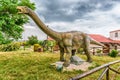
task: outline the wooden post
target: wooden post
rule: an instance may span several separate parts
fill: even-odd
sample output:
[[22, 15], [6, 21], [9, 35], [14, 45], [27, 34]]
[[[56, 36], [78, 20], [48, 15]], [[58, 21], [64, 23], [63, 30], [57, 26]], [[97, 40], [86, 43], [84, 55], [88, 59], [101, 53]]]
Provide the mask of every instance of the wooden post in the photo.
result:
[[[109, 80], [109, 69], [108, 69], [106, 73], [106, 80]], [[107, 67], [109, 68], [109, 66]]]

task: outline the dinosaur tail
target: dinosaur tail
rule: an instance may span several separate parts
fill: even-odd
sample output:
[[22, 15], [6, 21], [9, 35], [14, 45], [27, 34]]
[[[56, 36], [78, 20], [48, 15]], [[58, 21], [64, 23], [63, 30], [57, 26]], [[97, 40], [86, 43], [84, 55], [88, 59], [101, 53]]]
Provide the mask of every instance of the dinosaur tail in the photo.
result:
[[95, 44], [106, 48], [108, 47], [103, 44], [93, 39], [90, 39], [90, 43], [93, 44]]

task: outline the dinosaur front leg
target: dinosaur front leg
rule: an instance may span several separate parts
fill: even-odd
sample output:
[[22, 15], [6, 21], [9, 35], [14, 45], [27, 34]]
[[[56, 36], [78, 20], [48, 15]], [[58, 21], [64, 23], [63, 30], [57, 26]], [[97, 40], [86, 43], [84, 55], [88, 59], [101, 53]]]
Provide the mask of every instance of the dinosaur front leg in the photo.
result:
[[89, 52], [88, 48], [84, 48], [86, 49], [84, 50], [87, 57], [87, 62], [92, 62], [92, 59], [90, 55], [90, 50]]
[[64, 48], [60, 48], [60, 61], [65, 61], [64, 56]]
[[65, 48], [66, 50], [66, 54], [65, 58], [66, 60], [63, 65], [63, 66], [68, 67], [70, 64], [71, 52], [71, 47], [67, 47]]

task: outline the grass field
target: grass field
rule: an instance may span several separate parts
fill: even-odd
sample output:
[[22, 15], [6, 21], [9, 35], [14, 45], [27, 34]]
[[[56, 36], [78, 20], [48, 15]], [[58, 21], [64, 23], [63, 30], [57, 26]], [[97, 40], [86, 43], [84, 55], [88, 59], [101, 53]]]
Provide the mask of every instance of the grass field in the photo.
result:
[[[71, 77], [73, 77], [81, 73], [84, 73], [81, 71], [75, 71], [69, 72], [67, 71], [63, 72], [59, 72], [53, 68], [50, 64], [55, 62], [59, 60], [59, 54], [57, 53], [46, 53], [48, 52], [42, 53], [38, 53], [27, 51], [16, 51], [14, 52], [0, 52], [0, 80], [67, 80]], [[112, 61], [119, 60], [120, 58], [120, 57], [114, 58], [113, 58], [106, 56], [94, 56], [92, 57], [94, 61], [93, 63], [97, 65], [95, 66], [99, 66], [101, 65]], [[96, 80], [99, 75], [100, 75], [101, 71], [100, 71], [96, 73], [90, 76], [89, 76], [83, 80]], [[84, 59], [86, 59], [86, 56], [84, 55], [77, 55]], [[116, 80], [120, 80], [120, 75], [117, 75]], [[120, 64], [118, 64], [114, 66], [113, 67], [117, 68]]]

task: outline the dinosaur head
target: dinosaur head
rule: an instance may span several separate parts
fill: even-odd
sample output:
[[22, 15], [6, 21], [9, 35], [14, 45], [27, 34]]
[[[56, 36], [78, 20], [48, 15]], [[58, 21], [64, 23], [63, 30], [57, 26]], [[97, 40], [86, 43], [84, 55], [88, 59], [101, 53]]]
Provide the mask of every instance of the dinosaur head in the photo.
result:
[[18, 13], [28, 14], [30, 10], [27, 6], [17, 6]]

